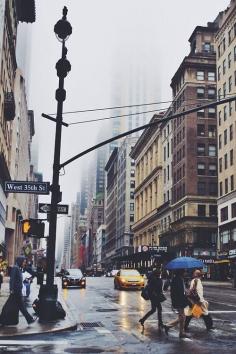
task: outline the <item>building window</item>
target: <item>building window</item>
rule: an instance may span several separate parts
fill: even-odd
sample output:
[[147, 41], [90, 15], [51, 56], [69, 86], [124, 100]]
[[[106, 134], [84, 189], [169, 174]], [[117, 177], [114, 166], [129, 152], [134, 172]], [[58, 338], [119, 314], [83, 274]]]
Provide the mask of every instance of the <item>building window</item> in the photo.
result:
[[133, 169], [131, 169], [130, 174], [131, 177], [135, 177], [135, 170]]
[[208, 72], [208, 81], [215, 81], [215, 72]]
[[225, 181], [225, 194], [229, 193], [228, 192], [228, 178], [226, 178]]
[[202, 109], [198, 111], [197, 112], [197, 117], [202, 118], [206, 117], [205, 116], [205, 111], [206, 110]]
[[197, 88], [197, 98], [204, 98], [205, 94], [205, 89], [203, 88], [199, 88], [201, 87]]
[[234, 189], [234, 175], [231, 175], [230, 178], [231, 187], [231, 191], [235, 190]]
[[234, 71], [234, 84], [236, 87], [236, 71]]
[[205, 144], [197, 144], [197, 155], [200, 156], [205, 156]]
[[219, 111], [219, 116], [218, 114], [219, 122], [219, 126], [221, 126], [221, 111]]
[[224, 156], [224, 168], [227, 169], [228, 167], [227, 152]]
[[219, 151], [222, 147], [222, 135], [220, 134], [218, 138], [218, 145]]
[[221, 197], [223, 194], [223, 185], [221, 181], [219, 184], [219, 193]]
[[205, 163], [198, 163], [197, 166], [197, 171], [198, 175], [205, 175]]
[[223, 76], [225, 74], [226, 70], [226, 58], [223, 62]]
[[197, 80], [199, 81], [204, 80], [204, 71], [197, 71]]
[[220, 210], [221, 220], [221, 222], [223, 222], [227, 220], [228, 220], [228, 206], [225, 207]]
[[205, 52], [209, 52], [207, 53], [211, 52], [211, 48], [212, 50], [211, 45], [208, 41], [207, 43], [204, 43], [203, 46], [203, 51]]
[[206, 215], [206, 205], [198, 205], [198, 216], [203, 217], [207, 216]]
[[220, 78], [221, 74], [220, 76], [221, 70], [221, 66], [219, 66], [218, 69], [218, 80], [219, 82]]
[[229, 116], [233, 115], [232, 114], [232, 102], [229, 102]]
[[228, 33], [228, 43], [230, 44], [232, 40], [232, 29], [230, 29]]
[[134, 203], [130, 203], [130, 211], [134, 211]]
[[231, 66], [231, 51], [228, 55], [228, 68], [232, 67]]
[[231, 124], [229, 128], [229, 137], [230, 141], [233, 140], [233, 125]]
[[130, 188], [135, 188], [135, 181], [131, 180], [130, 183]]
[[209, 175], [212, 176], [216, 176], [217, 174], [217, 168], [216, 164], [209, 164]]
[[213, 196], [217, 196], [217, 183], [211, 183], [213, 182], [209, 183], [209, 195]]
[[234, 218], [236, 217], [236, 203], [232, 203], [231, 206], [231, 217]]
[[226, 49], [226, 41], [224, 37], [222, 42], [223, 46], [223, 53]]
[[227, 108], [228, 107], [224, 106], [224, 122], [227, 118]]
[[211, 138], [215, 138], [216, 136], [216, 126], [210, 125], [208, 127], [208, 136]]
[[223, 244], [228, 244], [230, 239], [230, 235], [228, 230], [224, 230], [226, 231], [221, 232], [220, 237], [222, 245]]
[[236, 61], [236, 46], [234, 46], [234, 61]]
[[130, 214], [130, 222], [134, 222], [134, 214]]
[[200, 136], [205, 136], [205, 126], [201, 124], [202, 125], [198, 124], [200, 125], [197, 125], [197, 135]]
[[209, 145], [208, 148], [209, 152], [209, 156], [214, 157], [216, 156], [216, 145]]
[[227, 143], [227, 129], [225, 129], [224, 132], [224, 145], [228, 144]]
[[209, 88], [208, 91], [208, 98], [211, 99], [216, 97], [216, 92], [215, 88]]
[[221, 174], [222, 170], [222, 158], [219, 158], [219, 171]]
[[233, 149], [231, 149], [230, 152], [230, 166], [233, 166]]
[[219, 88], [218, 91], [218, 100], [222, 99], [221, 98], [221, 88]]
[[223, 98], [225, 98], [226, 94], [226, 83], [224, 83], [223, 86]]
[[217, 217], [217, 206], [215, 205], [209, 205], [209, 216], [212, 217]]
[[232, 76], [230, 76], [228, 80], [228, 87], [230, 93], [232, 89]]
[[204, 182], [198, 182], [198, 194], [201, 195], [205, 195], [206, 193], [206, 183]]
[[131, 159], [131, 166], [134, 166], [135, 164], [135, 160], [133, 159]]
[[164, 147], [164, 161], [166, 161], [166, 147]]
[[209, 108], [208, 111], [208, 117], [211, 118], [215, 118], [216, 116], [216, 108], [212, 107], [213, 108]]
[[130, 199], [134, 199], [134, 192], [130, 192]]

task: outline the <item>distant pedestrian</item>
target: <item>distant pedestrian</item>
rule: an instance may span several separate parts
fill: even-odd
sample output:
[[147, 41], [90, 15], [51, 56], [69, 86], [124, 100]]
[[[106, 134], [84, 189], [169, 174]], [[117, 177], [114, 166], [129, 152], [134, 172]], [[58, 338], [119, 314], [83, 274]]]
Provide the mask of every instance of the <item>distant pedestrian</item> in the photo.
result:
[[164, 326], [166, 334], [168, 334], [169, 329], [179, 324], [179, 337], [182, 338], [186, 338], [190, 337], [185, 333], [184, 327], [185, 323], [185, 319], [184, 308], [189, 305], [188, 304], [188, 300], [185, 294], [184, 277], [184, 273], [185, 273], [184, 269], [179, 269], [175, 271], [175, 273], [174, 277], [171, 282], [171, 286], [170, 291], [171, 295], [172, 307], [177, 310], [178, 316], [178, 318], [168, 323]]
[[146, 319], [157, 311], [158, 319], [158, 326], [159, 332], [164, 327], [162, 319], [162, 307], [161, 302], [162, 302], [166, 299], [163, 293], [162, 288], [162, 279], [160, 278], [161, 272], [159, 269], [155, 269], [149, 277], [148, 282], [148, 291], [151, 303], [151, 309], [144, 317], [139, 320], [140, 324], [143, 326]]
[[4, 272], [0, 271], [0, 289], [1, 291], [1, 287], [3, 282], [3, 273]]
[[[203, 312], [202, 317], [205, 323], [206, 329], [209, 330], [213, 329], [213, 321], [208, 311], [208, 302], [204, 299], [203, 292], [203, 287], [201, 279], [202, 275], [202, 274], [201, 270], [195, 270], [193, 274], [193, 278], [190, 285], [190, 289], [195, 288], [197, 293], [199, 297], [199, 301], [196, 303], [200, 305]], [[189, 324], [193, 316], [191, 315], [186, 317], [185, 326], [185, 331], [187, 331], [189, 326]]]
[[26, 261], [25, 257], [17, 257], [15, 266], [12, 268], [10, 278], [10, 292], [13, 296], [18, 308], [18, 312], [20, 310], [27, 322], [29, 324], [33, 323], [35, 320], [28, 312], [26, 309], [23, 299], [22, 293], [23, 281], [22, 271], [26, 265]]

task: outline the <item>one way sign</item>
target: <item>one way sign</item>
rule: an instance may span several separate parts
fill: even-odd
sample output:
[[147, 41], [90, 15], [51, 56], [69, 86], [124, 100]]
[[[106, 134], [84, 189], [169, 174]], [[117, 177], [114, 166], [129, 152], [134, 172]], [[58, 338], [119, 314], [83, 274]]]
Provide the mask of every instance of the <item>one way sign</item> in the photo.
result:
[[[51, 208], [51, 204], [39, 203], [39, 210], [38, 208], [39, 213], [50, 213]], [[58, 204], [57, 205], [57, 214], [68, 214], [69, 207], [68, 205]]]

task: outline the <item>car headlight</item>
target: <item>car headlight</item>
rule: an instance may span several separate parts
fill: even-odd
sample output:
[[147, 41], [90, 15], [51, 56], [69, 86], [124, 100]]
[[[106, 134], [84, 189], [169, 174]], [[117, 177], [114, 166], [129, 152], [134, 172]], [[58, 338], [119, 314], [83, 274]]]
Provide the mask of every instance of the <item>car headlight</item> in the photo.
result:
[[120, 281], [123, 283], [127, 282], [126, 281], [126, 279], [122, 278], [120, 278]]

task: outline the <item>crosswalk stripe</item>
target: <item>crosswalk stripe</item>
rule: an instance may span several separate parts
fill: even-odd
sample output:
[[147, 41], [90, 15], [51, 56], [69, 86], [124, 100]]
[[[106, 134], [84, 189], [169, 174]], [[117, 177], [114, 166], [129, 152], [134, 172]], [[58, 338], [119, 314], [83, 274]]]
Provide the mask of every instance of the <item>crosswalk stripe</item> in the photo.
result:
[[0, 346], [3, 345], [28, 345], [32, 346], [37, 345], [45, 345], [49, 344], [54, 345], [67, 345], [68, 343], [69, 342], [65, 340], [55, 341], [37, 340], [23, 340], [25, 339], [19, 340], [6, 340], [2, 339], [4, 340], [0, 340]]

